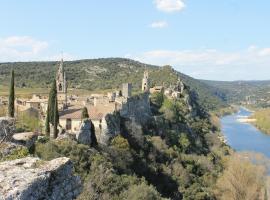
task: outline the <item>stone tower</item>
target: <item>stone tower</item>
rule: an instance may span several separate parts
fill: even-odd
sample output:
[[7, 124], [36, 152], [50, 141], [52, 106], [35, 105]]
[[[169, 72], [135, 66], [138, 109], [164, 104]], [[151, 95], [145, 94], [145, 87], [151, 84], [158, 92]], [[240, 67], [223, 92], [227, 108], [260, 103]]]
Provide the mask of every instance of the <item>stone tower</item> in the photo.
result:
[[142, 91], [144, 92], [148, 92], [149, 90], [149, 76], [148, 71], [145, 71], [144, 74], [144, 76], [142, 80]]
[[122, 95], [123, 97], [127, 98], [131, 97], [132, 93], [132, 84], [130, 83], [125, 83], [123, 84]]
[[67, 88], [66, 75], [64, 69], [63, 63], [63, 59], [61, 59], [56, 76], [57, 93], [58, 102], [63, 104], [63, 107], [66, 107], [67, 105]]

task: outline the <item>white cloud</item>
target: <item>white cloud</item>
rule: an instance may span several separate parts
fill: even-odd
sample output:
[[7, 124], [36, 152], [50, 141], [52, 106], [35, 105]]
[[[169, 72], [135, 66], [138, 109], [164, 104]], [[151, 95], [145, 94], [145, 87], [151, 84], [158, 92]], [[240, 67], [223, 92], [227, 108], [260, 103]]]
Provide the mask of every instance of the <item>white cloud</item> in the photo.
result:
[[[55, 60], [60, 58], [60, 56], [56, 54], [54, 54], [50, 48], [49, 43], [46, 41], [39, 40], [29, 36], [12, 36], [4, 38], [0, 38], [0, 62], [24, 61], [30, 61], [51, 60]], [[71, 60], [75, 58], [72, 55], [68, 54], [64, 54], [63, 56], [65, 60]]]
[[156, 21], [152, 23], [151, 22], [150, 27], [155, 28], [164, 28], [168, 26], [168, 23], [165, 21]]
[[183, 0], [154, 0], [154, 4], [155, 3], [157, 9], [161, 11], [170, 13], [174, 12], [177, 12], [183, 10], [185, 7], [185, 2], [184, 4]]
[[270, 79], [270, 48], [261, 48], [254, 46], [248, 48], [240, 51], [230, 52], [221, 51], [216, 49], [209, 49], [187, 50], [172, 51], [168, 50], [156, 50], [145, 52], [136, 55], [132, 55], [129, 57], [143, 62], [159, 65], [171, 65], [182, 72], [188, 74], [197, 78], [205, 79], [222, 80], [235, 80], [266, 79]]

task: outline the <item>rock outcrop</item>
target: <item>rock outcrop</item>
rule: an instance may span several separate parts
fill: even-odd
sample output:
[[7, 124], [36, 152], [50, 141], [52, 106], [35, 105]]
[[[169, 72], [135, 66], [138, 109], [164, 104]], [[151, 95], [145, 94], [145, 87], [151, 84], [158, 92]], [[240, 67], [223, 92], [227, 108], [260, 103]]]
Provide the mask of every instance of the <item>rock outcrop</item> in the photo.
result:
[[12, 137], [15, 131], [15, 120], [12, 118], [4, 117], [0, 117], [0, 142], [4, 142], [2, 141], [8, 142], [12, 140]]
[[135, 121], [142, 125], [147, 124], [149, 120], [152, 120], [152, 115], [150, 105], [149, 93], [144, 93], [128, 98], [127, 100], [124, 104], [123, 102], [122, 108], [120, 109], [120, 113], [121, 117], [131, 119], [135, 119]]
[[29, 148], [31, 148], [34, 144], [38, 137], [38, 134], [33, 132], [25, 132], [21, 133], [17, 133], [13, 135], [13, 141], [11, 141], [17, 144], [23, 145]]
[[106, 144], [105, 145], [109, 143], [110, 139], [120, 134], [120, 125], [121, 121], [120, 116], [118, 113], [114, 113], [112, 114], [107, 114], [102, 121], [101, 125], [102, 129], [100, 131], [99, 143], [104, 144]]
[[92, 140], [91, 139], [91, 121], [89, 119], [85, 119], [82, 123], [80, 127], [80, 129], [78, 133], [76, 134], [76, 138], [79, 143], [87, 145], [91, 145]]
[[79, 194], [81, 190], [81, 182], [79, 177], [72, 174], [73, 165], [69, 158], [63, 157], [55, 159], [51, 161], [43, 161], [38, 158], [30, 157], [26, 157], [26, 158], [9, 161], [4, 162], [0, 163], [0, 200], [34, 200], [38, 199], [55, 200], [71, 200], [76, 198]]

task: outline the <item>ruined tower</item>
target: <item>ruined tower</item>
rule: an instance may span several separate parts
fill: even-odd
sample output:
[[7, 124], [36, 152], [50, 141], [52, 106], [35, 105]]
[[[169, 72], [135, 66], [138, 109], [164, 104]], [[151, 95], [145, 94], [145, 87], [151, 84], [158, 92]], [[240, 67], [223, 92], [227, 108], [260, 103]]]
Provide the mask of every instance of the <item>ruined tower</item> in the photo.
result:
[[64, 69], [63, 63], [63, 59], [61, 59], [56, 76], [57, 93], [58, 102], [63, 104], [64, 109], [67, 105], [67, 90], [66, 75]]
[[144, 92], [148, 92], [149, 90], [149, 76], [148, 71], [145, 71], [144, 74], [144, 76], [142, 80], [142, 91]]
[[127, 98], [131, 97], [132, 93], [132, 84], [130, 83], [124, 83], [123, 86], [122, 93], [123, 97]]

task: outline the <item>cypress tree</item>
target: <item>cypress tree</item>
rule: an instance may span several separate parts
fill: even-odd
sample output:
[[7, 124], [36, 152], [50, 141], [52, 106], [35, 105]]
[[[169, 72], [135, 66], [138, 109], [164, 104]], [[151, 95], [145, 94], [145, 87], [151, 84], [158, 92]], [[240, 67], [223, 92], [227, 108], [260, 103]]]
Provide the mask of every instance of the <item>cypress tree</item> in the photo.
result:
[[15, 100], [15, 96], [14, 81], [14, 70], [12, 70], [11, 73], [10, 88], [9, 93], [9, 97], [8, 112], [8, 116], [13, 118], [14, 116], [15, 110], [15, 106], [14, 104]]
[[82, 110], [81, 119], [88, 119], [89, 117], [88, 110], [85, 106]]
[[54, 79], [52, 86], [49, 97], [48, 105], [49, 109], [49, 122], [53, 124], [54, 126], [54, 116], [55, 102], [57, 97], [57, 93], [56, 82]]
[[57, 129], [59, 121], [58, 105], [57, 97], [58, 96], [56, 96], [54, 104], [54, 119], [53, 124], [54, 128], [53, 132], [54, 134], [54, 138], [57, 138], [58, 134]]
[[46, 116], [45, 127], [45, 133], [49, 138], [50, 134], [50, 127], [49, 112], [49, 105], [48, 103]]
[[[54, 79], [49, 95], [47, 110], [47, 113], [45, 125], [45, 129], [46, 135], [48, 135], [49, 137], [50, 131], [50, 122], [53, 126], [54, 125], [56, 121], [56, 124], [58, 124], [59, 120], [58, 108], [57, 97], [56, 81]], [[55, 114], [55, 108], [57, 109]], [[54, 105], [57, 103], [57, 106]], [[55, 118], [56, 115], [56, 120]]]
[[91, 120], [91, 146], [94, 147], [98, 145], [97, 139], [95, 133], [95, 128], [93, 123], [92, 122]]

